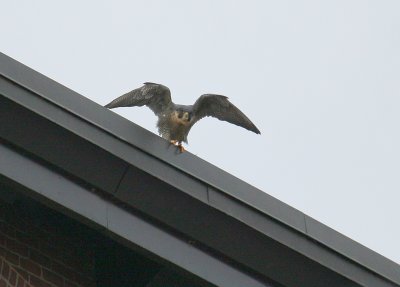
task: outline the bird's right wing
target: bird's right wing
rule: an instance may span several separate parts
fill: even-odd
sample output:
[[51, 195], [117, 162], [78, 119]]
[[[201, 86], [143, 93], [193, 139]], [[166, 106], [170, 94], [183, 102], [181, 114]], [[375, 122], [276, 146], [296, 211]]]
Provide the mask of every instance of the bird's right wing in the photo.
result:
[[163, 85], [147, 82], [142, 87], [133, 90], [115, 99], [105, 106], [105, 107], [110, 109], [118, 107], [122, 107], [141, 106], [145, 105], [148, 107], [157, 115], [161, 113], [168, 107], [172, 104], [171, 98], [171, 94], [169, 88]]

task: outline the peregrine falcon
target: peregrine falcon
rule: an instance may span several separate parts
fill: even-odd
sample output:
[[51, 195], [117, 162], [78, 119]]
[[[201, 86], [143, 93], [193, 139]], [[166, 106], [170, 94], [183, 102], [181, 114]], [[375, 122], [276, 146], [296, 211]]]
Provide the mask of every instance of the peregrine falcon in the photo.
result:
[[230, 102], [226, 96], [214, 94], [205, 94], [199, 97], [193, 105], [182, 105], [174, 104], [171, 99], [171, 93], [168, 87], [155, 83], [147, 82], [141, 87], [133, 90], [117, 98], [104, 106], [110, 109], [118, 107], [122, 107], [141, 106], [145, 105], [151, 109], [158, 118], [157, 127], [160, 135], [178, 147], [181, 152], [185, 151], [181, 142], [188, 142], [187, 138], [190, 130], [194, 124], [204, 117], [210, 116], [242, 127], [257, 134], [260, 134], [259, 129], [251, 122], [249, 118]]

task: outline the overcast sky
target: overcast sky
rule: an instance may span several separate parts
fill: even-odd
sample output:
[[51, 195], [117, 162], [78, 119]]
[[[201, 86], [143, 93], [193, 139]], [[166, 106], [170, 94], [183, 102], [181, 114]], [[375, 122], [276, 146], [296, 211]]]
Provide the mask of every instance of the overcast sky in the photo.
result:
[[[216, 1], [114, 1], [19, 1], [1, 1], [0, 20], [0, 51], [42, 73], [102, 105], [147, 81], [159, 82], [169, 86], [175, 103], [192, 104], [202, 93], [217, 93], [225, 95], [249, 117], [262, 132], [261, 137], [236, 126], [210, 118], [200, 121], [189, 134], [189, 151], [227, 171], [400, 264], [400, 128], [400, 0], [272, 1]], [[147, 108], [122, 108], [114, 111], [156, 134], [156, 117]]]

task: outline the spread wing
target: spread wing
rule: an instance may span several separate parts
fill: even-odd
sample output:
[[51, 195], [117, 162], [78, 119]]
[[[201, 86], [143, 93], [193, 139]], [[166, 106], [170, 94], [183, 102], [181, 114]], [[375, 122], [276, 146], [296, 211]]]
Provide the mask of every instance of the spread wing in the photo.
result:
[[230, 102], [226, 96], [211, 94], [205, 94], [198, 98], [198, 99], [193, 106], [193, 124], [205, 117], [209, 116], [214, 117], [220, 120], [229, 122], [236, 125], [240, 126], [257, 134], [260, 134], [260, 132], [256, 126], [252, 123], [248, 117], [235, 106]]
[[171, 98], [171, 94], [169, 88], [163, 85], [147, 82], [141, 87], [133, 90], [115, 99], [105, 106], [105, 107], [110, 109], [118, 107], [122, 107], [141, 106], [145, 105], [148, 107], [157, 115], [161, 113], [172, 104]]

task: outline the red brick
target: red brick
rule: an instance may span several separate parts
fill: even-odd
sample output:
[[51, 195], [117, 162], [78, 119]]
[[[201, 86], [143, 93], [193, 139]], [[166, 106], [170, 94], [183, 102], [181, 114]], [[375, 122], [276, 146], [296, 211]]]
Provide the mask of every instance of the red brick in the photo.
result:
[[19, 230], [20, 232], [25, 234], [39, 242], [46, 242], [46, 244], [49, 240], [49, 235], [41, 230], [41, 229], [32, 224], [32, 221], [25, 229]]
[[39, 241], [35, 238], [34, 238], [30, 235], [20, 231], [17, 231], [16, 234], [16, 239], [20, 242], [24, 244], [25, 244], [30, 247], [39, 248]]
[[0, 279], [0, 287], [7, 287], [7, 284], [5, 280], [4, 279]]
[[21, 258], [21, 260], [20, 265], [22, 269], [24, 269], [29, 272], [39, 276], [41, 275], [41, 266], [29, 259], [27, 259]]
[[60, 226], [52, 224], [51, 222], [43, 222], [40, 227], [44, 233], [45, 231], [46, 233], [46, 234], [50, 235], [52, 242], [54, 239], [54, 235], [56, 235], [58, 237]]
[[50, 284], [35, 276], [31, 275], [30, 276], [30, 281], [29, 281], [32, 286], [35, 287], [52, 287], [51, 284]]
[[14, 267], [14, 268], [21, 277], [26, 280], [29, 280], [29, 274], [24, 270], [22, 270], [22, 269], [18, 267]]
[[11, 285], [15, 286], [17, 278], [17, 273], [13, 270], [11, 268], [11, 273], [10, 277], [9, 282]]
[[62, 258], [61, 254], [60, 256], [58, 250], [53, 246], [43, 242], [40, 245], [40, 251], [45, 255], [51, 258], [57, 258], [55, 259]]
[[6, 236], [2, 233], [0, 233], [0, 246], [1, 246], [5, 247], [6, 241]]
[[0, 255], [2, 255], [6, 260], [15, 265], [19, 265], [19, 256], [7, 250], [0, 247]]
[[18, 254], [21, 256], [27, 257], [28, 255], [28, 248], [24, 245], [20, 243], [15, 240], [7, 239], [7, 244], [6, 244], [8, 249], [13, 252]]
[[2, 203], [0, 203], [0, 219], [4, 219], [5, 218], [5, 214], [8, 207], [4, 204]]
[[[7, 223], [12, 226], [16, 229], [23, 231], [30, 227], [30, 224], [25, 221], [21, 218], [21, 214], [17, 213], [13, 213], [15, 214], [9, 214], [9, 215], [6, 220]], [[13, 208], [12, 206], [11, 208]]]
[[26, 280], [20, 276], [18, 276], [17, 285], [16, 287], [24, 287]]
[[1, 273], [2, 277], [3, 277], [8, 280], [10, 271], [9, 265], [5, 262], [4, 261], [3, 267]]
[[15, 234], [16, 234], [15, 228], [4, 222], [0, 222], [0, 232], [1, 232], [6, 235], [10, 237], [15, 238]]
[[64, 265], [68, 266], [85, 273], [92, 274], [94, 273], [94, 265], [93, 256], [92, 258], [83, 256], [78, 254], [74, 256], [73, 255], [64, 253], [65, 254], [58, 254], [63, 256], [62, 257], [58, 256], [58, 260], [62, 262]]
[[62, 264], [57, 262], [53, 261], [50, 269], [55, 272], [65, 277], [65, 278], [72, 279], [74, 278], [74, 275], [75, 273], [73, 269], [69, 268]]
[[41, 252], [31, 249], [29, 251], [29, 258], [39, 264], [45, 267], [50, 268], [51, 264], [51, 262], [50, 258], [49, 258], [41, 253]]
[[72, 267], [75, 269], [81, 269], [81, 262], [78, 261], [80, 261], [79, 258], [75, 258], [70, 255], [71, 254], [66, 254], [58, 253], [55, 258], [67, 266]]
[[51, 271], [46, 269], [43, 269], [43, 278], [47, 281], [48, 281], [56, 285], [57, 286], [63, 286], [64, 280], [62, 277]]
[[65, 287], [78, 287], [78, 285], [70, 281], [67, 281], [66, 279], [64, 286]]
[[88, 287], [95, 286], [94, 281], [91, 279], [87, 277], [77, 273], [75, 275], [75, 282], [82, 286]]

